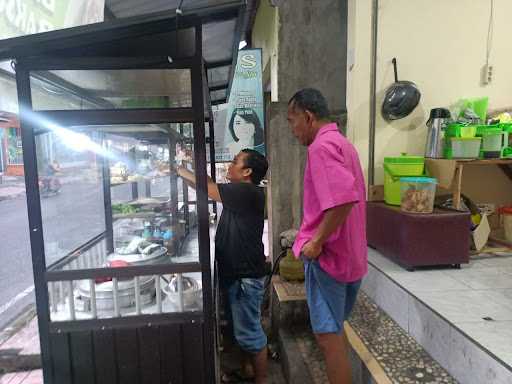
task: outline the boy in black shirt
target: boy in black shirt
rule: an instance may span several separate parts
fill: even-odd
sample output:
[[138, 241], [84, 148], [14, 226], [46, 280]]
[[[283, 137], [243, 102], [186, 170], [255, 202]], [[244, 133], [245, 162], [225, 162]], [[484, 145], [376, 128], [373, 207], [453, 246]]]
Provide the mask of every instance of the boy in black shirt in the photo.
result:
[[[217, 184], [209, 177], [207, 186], [210, 199], [223, 203], [223, 209], [217, 229], [215, 241], [215, 253], [219, 268], [220, 282], [226, 294], [235, 339], [243, 351], [249, 354], [256, 384], [266, 383], [267, 369], [267, 340], [261, 325], [261, 304], [263, 299], [265, 276], [265, 259], [262, 239], [264, 223], [264, 214], [265, 198], [263, 188], [258, 186], [268, 170], [268, 163], [264, 156], [254, 150], [244, 148], [233, 160], [228, 170], [227, 177], [230, 183], [226, 184]], [[184, 168], [179, 167], [177, 174], [195, 186], [195, 175]]]

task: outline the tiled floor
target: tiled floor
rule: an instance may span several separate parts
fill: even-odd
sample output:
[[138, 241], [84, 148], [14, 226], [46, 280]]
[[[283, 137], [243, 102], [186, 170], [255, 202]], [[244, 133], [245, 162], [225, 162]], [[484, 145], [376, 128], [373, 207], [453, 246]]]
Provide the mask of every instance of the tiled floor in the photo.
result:
[[409, 272], [383, 257], [375, 251], [370, 250], [369, 259], [372, 264], [440, 315], [453, 324], [468, 336], [496, 356], [506, 364], [512, 367], [512, 253], [498, 256], [482, 256], [472, 259], [471, 264], [463, 265], [460, 270], [452, 269], [420, 270]]

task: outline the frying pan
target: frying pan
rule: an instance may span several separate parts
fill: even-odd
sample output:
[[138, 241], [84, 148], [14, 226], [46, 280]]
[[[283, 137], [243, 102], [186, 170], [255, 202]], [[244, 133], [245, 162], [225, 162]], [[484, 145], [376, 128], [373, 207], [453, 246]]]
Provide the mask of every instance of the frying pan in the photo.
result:
[[407, 81], [399, 81], [397, 74], [397, 62], [395, 57], [392, 61], [394, 68], [395, 83], [390, 86], [386, 91], [381, 111], [384, 118], [389, 121], [403, 118], [407, 116], [415, 109], [419, 102], [421, 97], [421, 94], [417, 86], [413, 82]]

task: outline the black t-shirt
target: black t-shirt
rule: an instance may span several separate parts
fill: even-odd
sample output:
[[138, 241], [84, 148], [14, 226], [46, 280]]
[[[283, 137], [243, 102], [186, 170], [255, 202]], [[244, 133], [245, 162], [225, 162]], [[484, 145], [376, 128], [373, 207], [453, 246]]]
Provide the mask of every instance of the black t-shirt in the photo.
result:
[[219, 268], [220, 277], [223, 281], [247, 277], [259, 278], [265, 276], [265, 259], [262, 239], [264, 224], [264, 214], [265, 198], [263, 189], [251, 183], [232, 183], [228, 184], [218, 184], [223, 209], [217, 229], [215, 240], [215, 253]]

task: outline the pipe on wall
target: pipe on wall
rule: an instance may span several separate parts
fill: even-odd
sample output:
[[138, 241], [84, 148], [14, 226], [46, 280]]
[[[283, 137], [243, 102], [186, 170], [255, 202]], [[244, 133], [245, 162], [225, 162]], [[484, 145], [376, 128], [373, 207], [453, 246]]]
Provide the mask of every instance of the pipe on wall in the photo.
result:
[[376, 114], [376, 93], [377, 59], [378, 35], [378, 16], [379, 0], [372, 0], [371, 37], [371, 46], [370, 91], [370, 107], [369, 130], [369, 153], [368, 176], [368, 185], [373, 187], [375, 178], [375, 146]]

